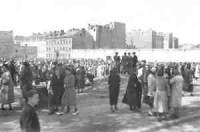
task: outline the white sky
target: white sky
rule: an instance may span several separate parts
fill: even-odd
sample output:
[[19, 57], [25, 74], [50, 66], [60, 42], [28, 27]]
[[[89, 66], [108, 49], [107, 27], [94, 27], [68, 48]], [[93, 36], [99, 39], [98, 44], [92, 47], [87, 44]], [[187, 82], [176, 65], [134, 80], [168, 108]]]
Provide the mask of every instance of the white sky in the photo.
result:
[[55, 30], [75, 28], [87, 28], [88, 23], [95, 24], [104, 24], [115, 21], [125, 22], [127, 31], [129, 31], [132, 29], [145, 29], [152, 28], [157, 31], [168, 32], [172, 32], [179, 37], [181, 43], [200, 43], [200, 0], [0, 0], [0, 30], [14, 30], [15, 35], [29, 35], [33, 32], [42, 32], [46, 31]]

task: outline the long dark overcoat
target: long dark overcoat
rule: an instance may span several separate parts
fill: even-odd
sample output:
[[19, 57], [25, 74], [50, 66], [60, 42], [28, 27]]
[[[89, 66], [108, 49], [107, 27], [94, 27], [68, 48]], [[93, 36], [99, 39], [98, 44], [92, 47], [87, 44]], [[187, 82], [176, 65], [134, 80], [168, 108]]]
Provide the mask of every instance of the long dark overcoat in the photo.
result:
[[127, 89], [127, 103], [131, 106], [133, 106], [139, 108], [141, 107], [141, 98], [142, 90], [140, 82], [138, 80], [136, 76], [136, 79], [133, 79], [133, 76], [135, 76], [135, 74], [132, 74], [129, 79]]
[[38, 116], [34, 109], [31, 105], [27, 104], [26, 104], [22, 112], [20, 119], [20, 127], [22, 131], [27, 132], [40, 132], [40, 125]]
[[51, 79], [51, 84], [50, 84], [52, 88], [53, 94], [53, 95], [50, 102], [52, 106], [53, 105], [61, 105], [61, 102], [62, 96], [64, 92], [64, 79], [61, 75], [59, 79], [55, 74], [56, 73], [54, 73]]
[[109, 89], [109, 93], [110, 105], [117, 105], [118, 99], [120, 88], [120, 76], [118, 74], [114, 73], [111, 71], [111, 73], [108, 79]]

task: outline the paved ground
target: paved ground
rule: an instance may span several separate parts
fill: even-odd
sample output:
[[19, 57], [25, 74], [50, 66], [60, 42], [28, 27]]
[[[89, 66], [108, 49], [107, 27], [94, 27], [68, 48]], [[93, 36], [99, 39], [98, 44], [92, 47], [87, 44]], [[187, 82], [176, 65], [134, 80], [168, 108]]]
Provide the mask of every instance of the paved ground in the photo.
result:
[[[127, 82], [127, 78], [123, 78], [121, 84], [121, 92], [119, 102], [119, 111], [115, 113], [111, 113], [109, 108], [108, 101], [108, 93], [107, 82], [103, 81], [98, 81], [95, 85], [93, 89], [88, 89], [85, 94], [78, 95], [78, 100], [79, 104], [78, 105], [80, 114], [76, 116], [69, 114], [61, 116], [56, 115], [48, 116], [46, 109], [43, 109], [38, 112], [42, 129], [42, 132], [103, 132], [120, 132], [149, 131], [149, 132], [153, 131], [164, 132], [168, 131], [172, 132], [174, 131], [178, 132], [187, 131], [200, 131], [200, 118], [193, 118], [184, 122], [178, 123], [171, 126], [167, 125], [162, 127], [162, 125], [167, 123], [170, 121], [159, 122], [153, 117], [148, 117], [147, 115], [148, 107], [145, 105], [143, 105], [142, 112], [138, 113], [130, 112], [128, 106], [121, 103], [121, 99], [124, 93], [124, 89], [126, 88]], [[19, 132], [19, 124], [18, 120], [20, 115], [21, 110], [16, 110], [12, 112], [4, 112], [1, 111], [0, 116], [0, 132]], [[186, 95], [183, 99], [183, 108], [181, 112], [181, 118], [200, 113], [200, 98], [199, 100], [200, 92], [199, 87], [195, 87], [196, 94], [192, 97]]]

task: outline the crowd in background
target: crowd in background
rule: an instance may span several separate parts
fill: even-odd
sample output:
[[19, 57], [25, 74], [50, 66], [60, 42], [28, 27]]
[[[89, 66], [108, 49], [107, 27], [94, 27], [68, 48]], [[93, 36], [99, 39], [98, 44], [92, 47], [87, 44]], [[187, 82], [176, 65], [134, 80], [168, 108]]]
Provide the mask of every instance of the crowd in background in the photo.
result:
[[70, 106], [74, 107], [74, 114], [78, 112], [76, 105], [76, 93], [82, 93], [85, 87], [94, 83], [94, 79], [103, 78], [108, 75], [112, 64], [113, 63], [109, 61], [105, 61], [101, 59], [95, 60], [90, 59], [72, 60], [63, 61], [59, 60], [54, 61], [40, 60], [31, 60], [27, 61], [10, 59], [12, 60], [1, 58], [0, 61], [0, 68], [1, 84], [0, 99], [1, 109], [5, 110], [4, 106], [8, 104], [11, 111], [13, 109], [11, 104], [14, 102], [14, 87], [20, 86], [22, 96], [25, 102], [27, 102], [27, 98], [26, 93], [31, 90], [38, 87], [45, 87], [48, 91], [50, 115], [60, 110], [58, 108], [62, 107], [62, 111], [70, 112]]
[[173, 113], [173, 117], [178, 117], [179, 109], [181, 106], [181, 99], [184, 92], [188, 92], [193, 96], [193, 80], [200, 78], [200, 67], [198, 63], [169, 63], [147, 62], [143, 60], [138, 61], [138, 59], [135, 52], [131, 53], [125, 53], [121, 58], [117, 53], [110, 59], [105, 60], [99, 59], [95, 60], [93, 59], [67, 60], [63, 61], [59, 60], [54, 61], [40, 60], [31, 60], [27, 61], [16, 59], [9, 60], [4, 58], [0, 58], [0, 71], [1, 81], [0, 98], [1, 110], [5, 110], [4, 105], [8, 105], [10, 110], [12, 110], [12, 104], [14, 101], [14, 86], [20, 86], [25, 103], [27, 100], [27, 92], [38, 86], [42, 86], [46, 87], [51, 98], [49, 100], [49, 115], [53, 114], [59, 110], [61, 114], [65, 113], [69, 113], [72, 107], [74, 110], [73, 114], [78, 114], [78, 111], [76, 97], [76, 93], [82, 93], [86, 85], [92, 85], [95, 78], [104, 78], [108, 75], [109, 92], [111, 111], [114, 112], [119, 109], [117, 106], [120, 89], [120, 74], [128, 75], [129, 78], [126, 92], [123, 99], [123, 102], [129, 105], [131, 111], [140, 111], [143, 103], [150, 105], [149, 115], [157, 115], [159, 120], [166, 119], [166, 116], [169, 115], [169, 111]]

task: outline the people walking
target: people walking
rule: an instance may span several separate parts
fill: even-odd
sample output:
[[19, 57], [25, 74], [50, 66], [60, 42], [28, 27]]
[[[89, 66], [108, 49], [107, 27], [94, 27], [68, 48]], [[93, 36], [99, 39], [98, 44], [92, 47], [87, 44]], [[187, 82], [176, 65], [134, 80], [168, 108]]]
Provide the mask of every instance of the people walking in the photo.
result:
[[141, 107], [141, 100], [142, 90], [141, 85], [136, 75], [134, 73], [130, 75], [127, 88], [127, 103], [130, 107], [130, 110], [135, 111], [139, 111], [139, 110]]
[[117, 103], [118, 105], [118, 99], [120, 88], [120, 78], [117, 68], [113, 68], [110, 72], [109, 79], [108, 77], [109, 91], [109, 99], [110, 103], [111, 111], [114, 112], [118, 110]]

